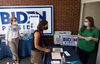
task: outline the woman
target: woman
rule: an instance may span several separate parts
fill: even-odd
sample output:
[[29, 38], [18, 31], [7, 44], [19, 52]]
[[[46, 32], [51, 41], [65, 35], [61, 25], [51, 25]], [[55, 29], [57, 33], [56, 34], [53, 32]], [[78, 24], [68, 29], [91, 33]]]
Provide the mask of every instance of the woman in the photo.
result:
[[18, 48], [19, 38], [20, 37], [19, 33], [19, 29], [20, 29], [18, 25], [17, 24], [17, 18], [16, 17], [12, 17], [10, 18], [11, 24], [8, 28], [7, 38], [9, 45], [10, 49], [11, 49], [13, 60], [14, 60], [16, 64], [19, 64], [18, 52]]
[[79, 32], [78, 37], [79, 37], [78, 50], [79, 57], [82, 62], [82, 64], [87, 64], [88, 60], [89, 57], [93, 50], [94, 50], [95, 46], [95, 42], [99, 41], [98, 40], [99, 32], [97, 28], [96, 28], [94, 24], [94, 20], [93, 17], [89, 16], [87, 18], [86, 16], [84, 23], [83, 21], [83, 25]]
[[33, 38], [34, 42], [33, 43], [33, 48], [31, 52], [31, 63], [34, 64], [42, 64], [42, 57], [41, 54], [43, 50], [43, 52], [47, 52], [51, 51], [47, 48], [42, 46], [44, 45], [43, 38], [43, 31], [48, 29], [48, 23], [45, 19], [44, 21], [42, 21], [38, 24], [37, 28], [38, 29], [34, 31]]

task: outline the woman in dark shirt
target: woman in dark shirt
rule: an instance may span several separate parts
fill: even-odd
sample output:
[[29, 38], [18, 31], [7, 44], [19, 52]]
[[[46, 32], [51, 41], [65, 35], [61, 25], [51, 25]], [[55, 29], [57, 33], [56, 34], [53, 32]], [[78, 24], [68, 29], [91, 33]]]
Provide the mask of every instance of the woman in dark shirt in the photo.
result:
[[43, 40], [43, 30], [47, 30], [48, 28], [48, 23], [45, 19], [44, 21], [42, 21], [38, 24], [37, 28], [38, 29], [34, 31], [33, 36], [33, 41], [34, 39], [33, 43], [33, 47], [31, 53], [31, 63], [34, 64], [42, 64], [42, 58], [41, 54], [42, 50], [44, 52], [49, 52], [51, 50], [47, 49], [49, 48], [43, 47], [44, 43], [42, 40]]

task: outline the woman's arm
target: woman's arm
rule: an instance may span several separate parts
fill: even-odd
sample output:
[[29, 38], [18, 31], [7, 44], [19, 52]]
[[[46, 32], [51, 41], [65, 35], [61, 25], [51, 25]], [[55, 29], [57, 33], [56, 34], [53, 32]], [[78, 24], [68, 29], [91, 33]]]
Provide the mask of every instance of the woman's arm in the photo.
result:
[[93, 37], [89, 37], [92, 38], [90, 39], [97, 42], [98, 40], [98, 38]]
[[6, 45], [8, 45], [9, 37], [10, 25], [7, 29], [6, 38], [5, 37], [6, 41]]
[[85, 37], [79, 34], [78, 33], [78, 37], [81, 39], [85, 39], [87, 41], [93, 40], [94, 41], [98, 41], [98, 38], [90, 37]]
[[49, 49], [40, 47], [39, 45], [40, 33], [39, 32], [35, 32], [34, 35], [34, 45], [36, 49], [46, 52], [49, 52]]
[[83, 39], [85, 39], [85, 37], [79, 34], [78, 33], [78, 38]]
[[88, 37], [85, 37], [79, 34], [78, 33], [78, 38], [83, 39], [87, 41], [88, 41], [92, 40]]

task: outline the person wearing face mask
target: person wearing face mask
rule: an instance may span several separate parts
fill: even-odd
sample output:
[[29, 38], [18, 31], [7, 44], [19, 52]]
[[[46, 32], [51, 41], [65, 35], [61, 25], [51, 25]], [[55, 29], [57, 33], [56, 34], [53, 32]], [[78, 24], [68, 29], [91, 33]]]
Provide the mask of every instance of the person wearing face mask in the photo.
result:
[[79, 41], [78, 44], [78, 49], [77, 47], [78, 51], [78, 54], [80, 59], [82, 63], [83, 64], [87, 64], [88, 60], [88, 59], [90, 55], [93, 51], [95, 47], [95, 43], [98, 41], [99, 31], [95, 26], [94, 24], [94, 20], [93, 17], [89, 16], [85, 18], [85, 21], [83, 21], [83, 25], [80, 30], [78, 34]]
[[41, 53], [44, 52], [50, 52], [50, 50], [48, 48], [44, 47], [43, 36], [43, 31], [48, 29], [48, 22], [45, 20], [41, 20], [43, 21], [40, 21], [37, 27], [37, 30], [34, 31], [33, 36], [33, 47], [31, 53], [31, 64], [42, 64], [42, 57]]
[[8, 31], [7, 36], [8, 44], [12, 53], [12, 59], [16, 62], [14, 63], [19, 64], [18, 50], [18, 45], [20, 36], [19, 32], [20, 28], [17, 23], [17, 18], [15, 17], [11, 17], [10, 19], [11, 23], [9, 27], [8, 26]]

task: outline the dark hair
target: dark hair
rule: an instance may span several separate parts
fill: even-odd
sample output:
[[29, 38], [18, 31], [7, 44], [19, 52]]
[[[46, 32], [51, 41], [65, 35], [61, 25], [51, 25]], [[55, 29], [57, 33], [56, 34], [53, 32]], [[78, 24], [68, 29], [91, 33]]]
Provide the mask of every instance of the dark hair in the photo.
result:
[[41, 20], [43, 21], [40, 21], [37, 27], [37, 30], [42, 31], [43, 30], [43, 26], [44, 26], [49, 23], [45, 20]]
[[89, 20], [88, 21], [90, 22], [90, 27], [94, 27], [94, 21], [93, 17], [89, 16], [85, 18]]
[[[84, 18], [88, 20], [90, 24], [89, 23], [90, 29], [91, 31], [92, 27], [96, 27], [94, 25], [94, 21], [93, 17], [89, 16], [85, 17], [87, 18]], [[86, 29], [86, 26], [83, 25], [81, 28], [81, 32], [85, 31], [83, 30]]]

